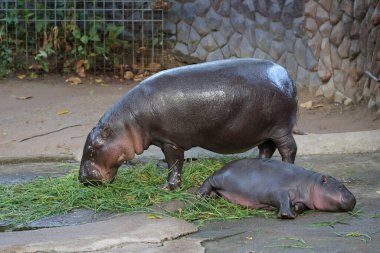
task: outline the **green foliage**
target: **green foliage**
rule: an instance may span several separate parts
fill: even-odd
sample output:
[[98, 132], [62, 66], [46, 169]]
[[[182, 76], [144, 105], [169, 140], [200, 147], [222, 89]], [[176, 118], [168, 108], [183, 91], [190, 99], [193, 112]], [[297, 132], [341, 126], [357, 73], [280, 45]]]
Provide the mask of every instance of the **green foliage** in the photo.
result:
[[31, 183], [12, 185], [0, 185], [0, 221], [10, 221], [16, 224], [24, 223], [30, 221], [51, 215], [65, 213], [78, 208], [84, 208], [97, 211], [128, 212], [145, 210], [151, 212], [152, 206], [159, 206], [166, 202], [174, 200], [181, 201], [186, 204], [186, 208], [167, 214], [186, 220], [201, 223], [205, 221], [236, 219], [255, 216], [275, 217], [274, 213], [267, 212], [262, 210], [248, 209], [228, 202], [222, 198], [201, 200], [196, 199], [194, 194], [187, 193], [190, 188], [197, 187], [214, 171], [221, 167], [228, 160], [224, 159], [204, 159], [185, 164], [181, 190], [172, 192], [161, 189], [161, 185], [166, 181], [167, 171], [159, 172], [152, 163], [136, 166], [130, 169], [121, 169], [114, 183], [104, 185], [100, 187], [85, 187], [78, 182], [78, 170], [76, 169], [70, 174], [60, 178], [41, 178]]
[[0, 30], [0, 79], [2, 79], [8, 75], [11, 71], [13, 58], [12, 55], [12, 50], [11, 50], [6, 42], [2, 41], [3, 33], [1, 27]]
[[345, 238], [354, 238], [363, 241], [364, 243], [368, 243], [372, 239], [368, 234], [362, 233], [356, 231], [354, 232], [348, 232], [340, 233], [334, 232], [337, 236]]
[[[76, 63], [82, 60], [87, 60], [86, 70], [100, 60], [113, 67], [122, 61], [124, 49], [129, 47], [129, 43], [123, 39], [124, 25], [107, 24], [105, 27], [105, 22], [103, 17], [97, 17], [92, 10], [84, 12], [75, 12], [74, 9], [73, 1], [67, 1], [66, 7], [69, 11], [63, 10], [45, 11], [46, 8], [45, 3], [36, 3], [35, 9], [25, 10], [25, 5], [24, 1], [18, 1], [16, 9], [8, 9], [6, 17], [0, 21], [0, 78], [5, 76], [14, 69], [23, 70], [28, 70], [30, 66], [36, 63], [46, 72], [54, 70], [68, 72], [75, 71]], [[83, 18], [93, 21], [86, 22], [87, 26], [78, 26]], [[65, 17], [64, 21], [52, 22], [57, 17]], [[34, 58], [35, 62], [29, 60]], [[33, 56], [26, 59], [26, 56]], [[58, 69], [54, 69], [57, 65]], [[57, 63], [53, 65], [52, 62]]]
[[48, 43], [45, 47], [41, 48], [35, 58], [35, 60], [41, 64], [42, 68], [45, 72], [49, 72], [49, 63], [48, 59], [51, 55], [55, 54], [52, 43]]
[[307, 226], [310, 227], [324, 227], [328, 226], [333, 227], [338, 224], [342, 224], [345, 225], [349, 224], [345, 221], [352, 218], [353, 217], [359, 217], [362, 215], [363, 211], [360, 209], [355, 208], [353, 211], [348, 212], [348, 215], [344, 214], [341, 214], [337, 215], [336, 220], [332, 221], [327, 221], [308, 223]]
[[306, 241], [301, 238], [285, 237], [283, 238], [279, 238], [278, 241], [286, 241], [289, 243], [275, 244], [277, 245], [264, 246], [264, 248], [273, 248], [292, 249], [314, 249], [314, 247], [307, 245]]

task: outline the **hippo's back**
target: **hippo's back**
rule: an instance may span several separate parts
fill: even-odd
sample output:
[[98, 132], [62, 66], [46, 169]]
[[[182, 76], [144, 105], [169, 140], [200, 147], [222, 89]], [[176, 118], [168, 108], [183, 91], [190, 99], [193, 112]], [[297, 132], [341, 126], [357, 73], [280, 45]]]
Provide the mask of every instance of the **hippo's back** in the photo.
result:
[[248, 189], [254, 188], [259, 192], [273, 192], [279, 189], [295, 189], [300, 185], [313, 181], [318, 173], [292, 164], [273, 159], [266, 159], [252, 158], [250, 159], [246, 159], [236, 160], [227, 164], [221, 169], [212, 175], [214, 181], [221, 183], [222, 182], [225, 191], [245, 192]]
[[[287, 135], [294, 125], [296, 120], [296, 89], [287, 71], [282, 67], [266, 60], [248, 59], [232, 59], [194, 65], [163, 71], [145, 80], [125, 97], [125, 103], [128, 103], [139, 124], [149, 131], [152, 140], [158, 142], [166, 142], [177, 144], [185, 150], [195, 146], [199, 146], [213, 151], [222, 153], [241, 152], [261, 143], [275, 132], [276, 135]], [[281, 133], [273, 128], [282, 129]]]
[[215, 92], [216, 88], [227, 91], [231, 90], [252, 91], [251, 89], [260, 90], [277, 89], [278, 92], [291, 98], [296, 97], [296, 89], [287, 71], [281, 66], [270, 61], [250, 58], [251, 59], [235, 59], [215, 61], [206, 63], [191, 65], [163, 71], [143, 81], [140, 85], [145, 91], [154, 93], [166, 91], [168, 92], [181, 90], [199, 92], [204, 92], [210, 90]]

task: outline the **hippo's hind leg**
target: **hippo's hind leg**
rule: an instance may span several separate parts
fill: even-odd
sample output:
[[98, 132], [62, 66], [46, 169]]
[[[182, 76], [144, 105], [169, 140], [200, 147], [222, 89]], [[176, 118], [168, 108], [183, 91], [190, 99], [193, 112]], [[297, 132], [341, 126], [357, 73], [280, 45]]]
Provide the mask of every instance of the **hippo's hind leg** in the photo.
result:
[[281, 190], [275, 192], [272, 197], [272, 203], [276, 206], [278, 210], [278, 214], [277, 216], [278, 218], [289, 219], [293, 219], [297, 216], [296, 215], [293, 210], [290, 195], [288, 191]]
[[276, 149], [276, 146], [274, 142], [270, 140], [268, 140], [258, 146], [259, 152], [258, 158], [271, 158]]
[[169, 190], [178, 190], [180, 186], [181, 182], [181, 178], [184, 159], [184, 150], [180, 148], [173, 145], [167, 144], [162, 145], [162, 150], [165, 156], [166, 161], [168, 165], [169, 170], [170, 170], [168, 178], [168, 182], [165, 184], [163, 188]]
[[273, 139], [273, 141], [277, 147], [282, 158], [282, 161], [290, 163], [294, 163], [297, 151], [297, 146], [293, 136], [291, 132], [290, 133], [282, 137], [277, 139]]

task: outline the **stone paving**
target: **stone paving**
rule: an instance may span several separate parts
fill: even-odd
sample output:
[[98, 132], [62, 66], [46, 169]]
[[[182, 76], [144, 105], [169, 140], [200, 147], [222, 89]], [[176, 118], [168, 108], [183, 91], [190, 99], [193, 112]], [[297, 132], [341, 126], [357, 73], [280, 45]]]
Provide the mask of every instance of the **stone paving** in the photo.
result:
[[[297, 157], [296, 163], [307, 168], [331, 175], [344, 182], [347, 187], [354, 193], [357, 199], [357, 205], [353, 215], [342, 213], [309, 212], [298, 217], [294, 220], [283, 220], [272, 218], [251, 218], [240, 220], [208, 223], [198, 228], [194, 225], [183, 221], [167, 217], [160, 219], [147, 219], [147, 213], [116, 216], [106, 220], [73, 226], [59, 227], [17, 232], [6, 232], [0, 234], [0, 252], [149, 252], [280, 252], [376, 252], [380, 245], [380, 195], [376, 192], [380, 191], [380, 152], [362, 154], [303, 155]], [[322, 222], [323, 226], [311, 226]], [[277, 155], [274, 159], [280, 159]]]
[[[213, 222], [201, 227], [197, 233], [190, 235], [191, 238], [198, 238], [203, 240], [202, 244], [208, 253], [237, 252], [245, 253], [252, 252], [324, 252], [328, 253], [335, 252], [377, 252], [380, 247], [380, 196], [377, 192], [380, 188], [380, 152], [367, 154], [359, 154], [300, 156], [296, 158], [296, 163], [303, 166], [323, 173], [327, 173], [345, 182], [346, 187], [351, 190], [357, 198], [356, 215], [337, 213], [309, 212], [292, 220], [267, 219], [263, 218], [254, 218], [225, 222]], [[325, 222], [325, 226], [311, 226], [311, 224]]]

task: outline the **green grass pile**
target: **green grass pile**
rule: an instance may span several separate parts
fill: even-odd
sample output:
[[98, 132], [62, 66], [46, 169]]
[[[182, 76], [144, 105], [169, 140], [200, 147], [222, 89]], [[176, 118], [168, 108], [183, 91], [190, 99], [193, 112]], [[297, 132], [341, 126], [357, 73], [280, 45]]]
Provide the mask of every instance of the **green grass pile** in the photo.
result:
[[145, 211], [152, 212], [152, 207], [174, 200], [179, 200], [187, 204], [185, 208], [166, 214], [189, 221], [201, 223], [205, 221], [226, 220], [257, 216], [272, 216], [273, 213], [264, 211], [245, 208], [228, 202], [221, 198], [216, 199], [198, 200], [194, 195], [187, 192], [189, 188], [199, 187], [204, 180], [216, 170], [222, 167], [229, 159], [203, 159], [185, 163], [180, 191], [171, 191], [162, 190], [161, 186], [166, 182], [167, 171], [160, 171], [151, 163], [138, 165], [128, 169], [124, 168], [120, 170], [114, 182], [98, 187], [85, 187], [78, 182], [78, 168], [74, 169], [72, 173], [60, 178], [40, 178], [33, 182], [13, 185], [0, 185], [0, 221], [7, 221], [17, 225], [48, 216], [66, 213], [74, 209], [83, 208], [97, 211], [124, 212]]

